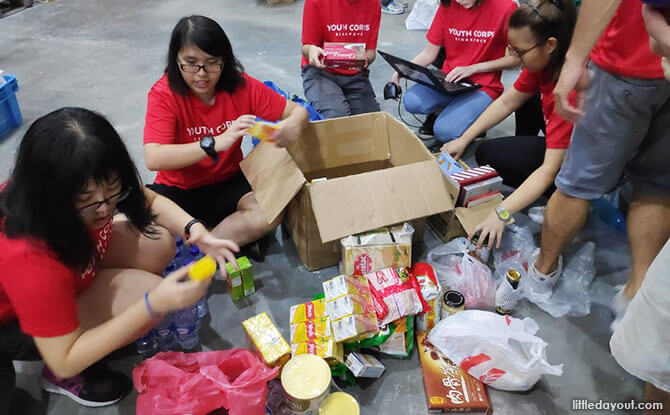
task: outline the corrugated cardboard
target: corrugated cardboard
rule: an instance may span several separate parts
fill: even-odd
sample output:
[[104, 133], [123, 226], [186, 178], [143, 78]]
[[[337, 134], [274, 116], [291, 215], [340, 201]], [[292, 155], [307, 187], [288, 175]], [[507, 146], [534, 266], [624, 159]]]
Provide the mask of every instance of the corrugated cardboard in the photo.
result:
[[[286, 150], [267, 143], [260, 143], [240, 165], [269, 221], [274, 220], [286, 206], [285, 224], [305, 265], [311, 270], [336, 265], [340, 257], [339, 239], [345, 236], [408, 221], [415, 227], [415, 242], [423, 239], [423, 218], [438, 213], [453, 210], [457, 191], [446, 182], [436, 161], [420, 140], [404, 125], [385, 112], [378, 112], [309, 123], [298, 143]], [[323, 177], [328, 180], [310, 183], [314, 179]]]

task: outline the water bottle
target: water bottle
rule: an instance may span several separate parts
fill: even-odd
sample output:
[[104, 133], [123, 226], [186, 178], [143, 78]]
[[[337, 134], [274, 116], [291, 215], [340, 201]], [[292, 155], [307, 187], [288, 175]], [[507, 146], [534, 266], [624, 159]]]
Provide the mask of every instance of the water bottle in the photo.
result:
[[136, 342], [136, 346], [138, 354], [145, 358], [149, 358], [158, 352], [158, 345], [155, 334], [153, 330], [151, 330], [145, 335], [139, 338]]
[[619, 232], [624, 233], [626, 232], [626, 221], [625, 217], [621, 211], [604, 198], [602, 198], [592, 201], [593, 213], [607, 224]]
[[173, 261], [167, 266], [163, 274], [163, 277], [165, 277], [174, 271], [175, 271], [176, 267], [175, 261]]
[[[208, 315], [209, 311], [207, 299], [205, 294], [197, 303], [198, 317], [202, 318]], [[191, 259], [194, 262], [205, 256], [205, 254], [201, 252], [197, 246], [193, 245], [190, 249], [190, 253]]]
[[177, 340], [176, 331], [174, 325], [174, 313], [168, 313], [156, 326], [154, 329], [156, 335], [159, 351], [168, 351], [177, 350], [179, 346]]
[[179, 345], [182, 349], [189, 350], [194, 348], [199, 344], [198, 325], [197, 306], [193, 305], [193, 306], [177, 311], [175, 315], [175, 320], [174, 322], [177, 334], [177, 340]]

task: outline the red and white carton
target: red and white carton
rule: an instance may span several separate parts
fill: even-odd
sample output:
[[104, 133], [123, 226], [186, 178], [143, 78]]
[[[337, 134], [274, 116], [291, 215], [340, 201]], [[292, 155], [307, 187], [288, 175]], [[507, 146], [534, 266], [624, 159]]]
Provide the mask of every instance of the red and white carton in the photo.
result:
[[348, 70], [359, 71], [363, 69], [365, 65], [366, 59], [365, 53], [366, 49], [366, 43], [350, 43], [324, 42], [324, 48], [325, 54], [323, 62], [326, 67]]
[[457, 204], [459, 206], [465, 206], [466, 202], [483, 195], [501, 191], [503, 187], [503, 179], [499, 176], [495, 176], [490, 178], [463, 186], [461, 187]]
[[465, 186], [470, 184], [498, 176], [497, 170], [488, 165], [483, 166], [457, 173], [451, 175], [451, 178], [455, 181], [461, 186]]
[[501, 192], [497, 190], [490, 192], [477, 196], [475, 196], [465, 201], [464, 206], [467, 208], [476, 206], [484, 203], [490, 200], [501, 197]]

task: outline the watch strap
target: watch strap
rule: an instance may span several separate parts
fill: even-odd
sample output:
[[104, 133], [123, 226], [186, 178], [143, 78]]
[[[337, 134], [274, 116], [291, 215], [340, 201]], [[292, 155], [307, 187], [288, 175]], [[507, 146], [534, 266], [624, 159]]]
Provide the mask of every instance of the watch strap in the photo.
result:
[[193, 225], [197, 223], [199, 223], [203, 224], [204, 227], [205, 225], [205, 224], [202, 220], [196, 219], [191, 219], [186, 225], [184, 229], [184, 233], [187, 239], [190, 238], [190, 230]]

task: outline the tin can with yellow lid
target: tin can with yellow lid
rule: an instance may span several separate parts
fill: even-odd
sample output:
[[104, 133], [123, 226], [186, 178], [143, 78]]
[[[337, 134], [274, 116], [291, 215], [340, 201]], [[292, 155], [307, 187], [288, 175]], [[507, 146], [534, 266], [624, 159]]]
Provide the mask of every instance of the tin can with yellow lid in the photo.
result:
[[318, 356], [310, 354], [305, 354], [292, 357], [285, 365], [281, 374], [281, 383], [283, 388], [286, 393], [286, 403], [287, 413], [291, 415], [319, 415], [319, 407], [330, 391], [331, 375], [330, 368], [327, 362], [322, 358]]
[[360, 408], [358, 403], [354, 397], [344, 392], [334, 392], [327, 396], [320, 406], [319, 411], [319, 415], [360, 415]]

